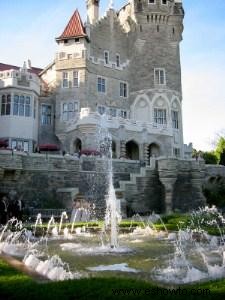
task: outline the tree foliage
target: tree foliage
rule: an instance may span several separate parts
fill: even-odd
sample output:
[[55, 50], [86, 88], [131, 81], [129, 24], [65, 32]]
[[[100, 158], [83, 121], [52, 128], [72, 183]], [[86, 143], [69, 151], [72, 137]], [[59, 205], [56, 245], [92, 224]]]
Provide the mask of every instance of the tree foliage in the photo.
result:
[[217, 155], [218, 163], [221, 165], [225, 165], [225, 139], [224, 137], [220, 137], [217, 143], [215, 151], [216, 157]]
[[214, 151], [209, 151], [211, 152], [203, 152], [203, 159], [204, 159], [206, 164], [216, 164], [218, 163], [218, 159]]

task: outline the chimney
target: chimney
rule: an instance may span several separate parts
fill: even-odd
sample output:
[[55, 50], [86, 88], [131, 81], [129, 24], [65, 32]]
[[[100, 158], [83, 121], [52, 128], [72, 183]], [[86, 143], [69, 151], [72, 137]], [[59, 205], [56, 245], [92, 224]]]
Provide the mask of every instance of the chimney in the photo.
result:
[[87, 14], [88, 20], [90, 23], [92, 25], [98, 21], [99, 17], [99, 4], [100, 0], [87, 0], [86, 2], [87, 10]]

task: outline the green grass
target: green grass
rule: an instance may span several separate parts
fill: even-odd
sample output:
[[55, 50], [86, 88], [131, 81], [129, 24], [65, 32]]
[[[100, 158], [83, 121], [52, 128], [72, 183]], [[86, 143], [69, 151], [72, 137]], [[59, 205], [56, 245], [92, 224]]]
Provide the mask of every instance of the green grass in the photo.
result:
[[[158, 289], [155, 284], [137, 280], [116, 278], [93, 278], [60, 282], [38, 283], [32, 279], [9, 266], [9, 265], [0, 259], [0, 299], [13, 300], [37, 300], [46, 299], [57, 300], [72, 299], [76, 300], [78, 299], [82, 300], [91, 299], [95, 300], [100, 299], [149, 299], [153, 300], [160, 299], [180, 299], [184, 300], [211, 299], [223, 299], [223, 295], [225, 295], [225, 280], [221, 280], [204, 283], [200, 283], [193, 285], [187, 285], [179, 287], [190, 291], [192, 289], [210, 289], [211, 296], [183, 295], [162, 296], [160, 293], [153, 295], [145, 295], [145, 290]], [[111, 289], [141, 289], [141, 295], [114, 295]]]
[[[190, 220], [190, 216], [186, 214], [172, 214], [161, 217], [168, 231], [176, 231], [180, 228], [186, 228]], [[147, 222], [126, 220], [122, 220], [119, 225], [119, 228], [123, 231], [128, 231], [137, 227], [145, 228], [143, 227], [147, 225]], [[78, 227], [85, 227], [90, 230], [97, 231], [101, 230], [104, 225], [104, 221], [92, 221], [90, 222], [78, 222], [74, 223], [74, 229]], [[48, 225], [47, 223], [42, 223], [44, 224], [36, 226], [36, 235], [42, 235], [46, 232]], [[215, 235], [220, 235], [220, 231], [215, 227], [210, 227], [202, 226], [202, 230], [203, 229], [210, 234]], [[159, 219], [154, 225], [156, 229], [164, 231], [166, 229]], [[73, 223], [62, 223], [62, 230], [66, 227], [71, 228]], [[34, 225], [25, 225], [28, 230], [33, 230]], [[56, 225], [51, 225], [50, 228], [52, 228]]]

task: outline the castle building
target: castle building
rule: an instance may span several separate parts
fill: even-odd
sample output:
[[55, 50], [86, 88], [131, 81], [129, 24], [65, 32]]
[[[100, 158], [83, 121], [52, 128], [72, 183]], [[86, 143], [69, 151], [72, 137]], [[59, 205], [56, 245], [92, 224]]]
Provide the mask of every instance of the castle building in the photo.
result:
[[21, 68], [0, 63], [0, 141], [7, 143], [10, 148], [18, 147], [26, 151], [33, 151], [42, 145], [57, 145], [61, 150], [72, 154], [82, 149], [91, 150], [97, 150], [98, 146], [97, 134], [101, 125], [101, 115], [105, 114], [105, 124], [112, 136], [113, 157], [117, 158], [121, 157], [148, 162], [151, 156], [166, 156], [185, 157], [185, 149], [183, 143], [182, 112], [182, 99], [180, 53], [179, 45], [182, 39], [184, 13], [181, 0], [131, 0], [118, 11], [114, 10], [112, 0], [104, 17], [99, 17], [99, 10], [100, 0], [87, 0], [87, 22], [83, 23], [78, 10], [74, 12], [64, 30], [56, 39], [58, 49], [53, 62], [43, 70], [32, 67], [30, 62]]

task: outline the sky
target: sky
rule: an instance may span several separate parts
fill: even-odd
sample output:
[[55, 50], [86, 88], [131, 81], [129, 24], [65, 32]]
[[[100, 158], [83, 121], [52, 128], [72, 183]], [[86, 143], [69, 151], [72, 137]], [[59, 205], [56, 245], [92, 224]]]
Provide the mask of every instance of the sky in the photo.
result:
[[[183, 119], [184, 143], [193, 143], [193, 147], [199, 150], [207, 151], [213, 149], [215, 140], [218, 133], [225, 132], [225, 93], [223, 87], [225, 84], [225, 0], [183, 0], [183, 4], [185, 12], [183, 40], [181, 43], [181, 57], [183, 100]], [[0, 24], [0, 62], [15, 65], [22, 66], [24, 61], [31, 60], [33, 66], [40, 67], [44, 67], [53, 61], [56, 48], [55, 38], [61, 34], [75, 9], [78, 8], [83, 20], [86, 18], [85, 0], [6, 0], [8, 1], [0, 0], [0, 9], [1, 13]], [[108, 6], [109, 0], [100, 0], [100, 14], [103, 15]], [[116, 10], [126, 3], [126, 0], [114, 0], [114, 5]]]

